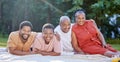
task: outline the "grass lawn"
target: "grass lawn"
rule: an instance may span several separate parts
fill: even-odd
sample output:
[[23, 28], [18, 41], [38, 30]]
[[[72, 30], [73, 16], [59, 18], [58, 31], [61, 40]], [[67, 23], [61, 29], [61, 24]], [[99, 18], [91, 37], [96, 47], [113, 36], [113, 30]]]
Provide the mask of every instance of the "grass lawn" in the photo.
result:
[[[2, 38], [4, 37], [0, 37], [0, 47], [6, 47], [7, 41], [8, 38], [6, 37]], [[113, 48], [114, 48], [120, 51], [120, 44], [116, 43], [117, 44], [111, 44]], [[115, 41], [113, 40], [111, 40], [111, 41]], [[110, 41], [110, 40], [109, 40], [109, 41]]]
[[4, 37], [0, 37], [0, 47], [6, 47], [7, 41], [8, 38], [6, 37], [2, 38]]
[[120, 44], [111, 44], [113, 48], [114, 48], [120, 51]]

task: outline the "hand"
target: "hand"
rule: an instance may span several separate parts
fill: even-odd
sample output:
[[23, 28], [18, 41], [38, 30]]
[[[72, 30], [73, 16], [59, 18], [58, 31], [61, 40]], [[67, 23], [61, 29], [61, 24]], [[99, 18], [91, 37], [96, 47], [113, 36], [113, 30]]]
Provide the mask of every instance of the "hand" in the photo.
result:
[[85, 54], [82, 50], [81, 52], [77, 52], [80, 54]]
[[49, 52], [42, 50], [38, 50], [40, 49], [35, 48], [35, 53], [43, 55], [43, 56], [48, 55]]
[[31, 51], [30, 54], [37, 54], [39, 53], [35, 52]]
[[102, 44], [103, 48], [107, 48], [107, 45], [106, 44]]
[[32, 46], [29, 51], [29, 54], [36, 54], [38, 53], [34, 52]]
[[35, 52], [37, 53], [46, 52], [41, 50], [40, 50], [37, 48], [35, 48]]
[[82, 52], [76, 52], [73, 54], [85, 54], [85, 53], [81, 51]]
[[94, 22], [96, 22], [92, 19], [89, 20]]

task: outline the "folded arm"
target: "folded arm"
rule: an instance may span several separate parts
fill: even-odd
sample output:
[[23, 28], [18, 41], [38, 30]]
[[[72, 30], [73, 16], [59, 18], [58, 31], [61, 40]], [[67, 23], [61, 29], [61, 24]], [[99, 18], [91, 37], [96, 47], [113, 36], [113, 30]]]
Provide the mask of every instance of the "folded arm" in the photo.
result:
[[16, 55], [25, 55], [34, 54], [34, 52], [28, 51], [30, 52], [19, 51], [21, 50], [16, 50], [16, 48], [12, 47], [10, 47], [8, 48], [10, 53]]
[[53, 56], [59, 56], [61, 54], [56, 52], [50, 51], [46, 51], [40, 50], [36, 48], [35, 47], [35, 52], [36, 52], [44, 56], [48, 55]]

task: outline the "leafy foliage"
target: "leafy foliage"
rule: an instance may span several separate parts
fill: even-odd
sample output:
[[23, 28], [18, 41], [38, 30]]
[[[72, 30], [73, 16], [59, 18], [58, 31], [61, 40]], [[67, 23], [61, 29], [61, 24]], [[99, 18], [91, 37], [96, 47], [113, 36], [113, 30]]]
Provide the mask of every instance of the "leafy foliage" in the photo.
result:
[[[105, 15], [107, 14], [109, 17], [114, 14], [120, 14], [120, 0], [91, 0], [93, 1], [87, 0], [0, 0], [0, 32], [4, 35], [5, 33], [9, 34], [12, 31], [17, 30], [20, 22], [26, 20], [27, 20], [31, 21], [34, 27], [34, 31], [41, 31], [41, 28], [44, 23], [51, 23], [55, 25], [56, 26], [58, 24], [60, 16], [65, 15], [69, 16], [72, 20], [73, 23], [74, 21], [74, 12], [78, 9], [85, 9], [87, 14], [87, 19], [94, 19], [96, 22], [98, 26], [102, 26], [102, 27], [107, 24], [107, 28], [109, 28], [112, 26], [108, 26], [109, 25], [108, 21], [109, 22], [107, 17]], [[119, 17], [118, 20], [120, 20]]]

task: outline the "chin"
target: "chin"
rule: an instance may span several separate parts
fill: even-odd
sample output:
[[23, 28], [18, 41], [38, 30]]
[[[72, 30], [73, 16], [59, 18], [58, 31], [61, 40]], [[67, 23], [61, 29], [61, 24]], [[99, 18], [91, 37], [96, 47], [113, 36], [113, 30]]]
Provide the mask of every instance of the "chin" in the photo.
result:
[[79, 23], [79, 25], [83, 25], [85, 23]]
[[65, 31], [66, 34], [68, 31]]
[[66, 30], [67, 31], [62, 31], [65, 33], [69, 32]]

